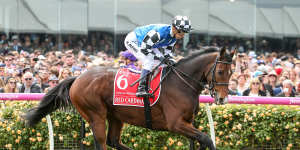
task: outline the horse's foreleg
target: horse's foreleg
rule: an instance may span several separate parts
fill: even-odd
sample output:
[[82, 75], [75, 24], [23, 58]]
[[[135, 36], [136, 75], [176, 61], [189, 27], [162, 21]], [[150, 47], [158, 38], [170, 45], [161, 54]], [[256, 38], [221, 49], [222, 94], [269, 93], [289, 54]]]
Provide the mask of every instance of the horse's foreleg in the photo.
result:
[[108, 117], [109, 127], [108, 131], [107, 144], [108, 145], [112, 147], [117, 149], [118, 150], [132, 150], [132, 149], [128, 147], [121, 143], [120, 136], [123, 125], [124, 124], [120, 121], [112, 117]]
[[214, 146], [212, 141], [208, 135], [202, 132], [201, 132], [195, 128], [192, 124], [187, 122], [183, 120], [178, 120], [173, 128], [172, 131], [183, 135], [194, 140], [197, 140], [200, 144], [200, 150], [206, 150], [204, 149], [209, 148], [209, 150], [215, 150], [215, 146]]

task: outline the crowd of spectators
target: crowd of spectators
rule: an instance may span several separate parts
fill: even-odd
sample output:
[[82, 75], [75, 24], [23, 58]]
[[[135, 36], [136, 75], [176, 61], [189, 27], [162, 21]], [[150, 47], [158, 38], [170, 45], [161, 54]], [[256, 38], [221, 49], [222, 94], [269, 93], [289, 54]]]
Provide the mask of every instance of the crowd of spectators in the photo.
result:
[[50, 51], [65, 51], [71, 49], [76, 53], [83, 50], [88, 54], [95, 55], [100, 51], [105, 53], [110, 56], [113, 55], [113, 37], [111, 34], [102, 32], [89, 32], [89, 35], [77, 35], [63, 34], [59, 35], [51, 34], [10, 34], [0, 33], [0, 54], [5, 55], [10, 51], [17, 51], [19, 54], [22, 50], [29, 53], [33, 53], [36, 50], [42, 50], [43, 55], [44, 54]]
[[[90, 38], [74, 36], [67, 36], [67, 40], [63, 38], [61, 43], [49, 36], [43, 38], [43, 41], [40, 36], [23, 35], [21, 39], [16, 35], [12, 36], [9, 40], [5, 34], [2, 34], [0, 41], [0, 92], [11, 93], [36, 93], [47, 92], [61, 81], [71, 76], [78, 76], [93, 66], [108, 66], [116, 68], [122, 67], [127, 67], [132, 69], [139, 70], [140, 65], [134, 56], [127, 51], [122, 51], [116, 55], [112, 55], [113, 41], [110, 36], [102, 36], [95, 34]], [[234, 47], [239, 49], [234, 57], [234, 61], [232, 68], [234, 72], [230, 80], [229, 89], [231, 95], [256, 96], [274, 96], [293, 97], [300, 94], [300, 48], [295, 55], [285, 53], [267, 52], [255, 53], [250, 46], [246, 48]], [[182, 40], [175, 47], [178, 59], [182, 58], [183, 54], [181, 50]], [[221, 45], [213, 42], [212, 46], [219, 46]], [[200, 44], [195, 49], [200, 48], [205, 45]], [[194, 45], [189, 42], [188, 47]], [[227, 48], [232, 49], [232, 47]]]
[[[248, 53], [240, 52], [235, 56], [234, 64], [232, 64], [232, 68], [234, 72], [230, 79], [229, 88], [231, 95], [248, 96], [267, 96], [290, 97], [294, 97], [300, 94], [300, 60], [298, 56], [294, 56], [290, 54], [286, 53], [276, 53], [276, 52], [257, 55], [254, 51], [249, 51]], [[300, 55], [300, 48], [298, 52]]]
[[258, 54], [269, 52], [267, 53], [278, 52], [279, 52], [283, 50], [287, 52], [295, 54], [298, 48], [299, 50], [300, 48], [300, 38], [280, 38], [260, 37], [255, 37], [257, 38], [250, 37], [246, 38], [248, 37], [241, 38], [243, 37], [225, 36], [211, 36], [203, 34], [191, 34], [189, 40], [187, 44], [187, 49], [196, 50], [204, 46], [225, 46], [229, 48], [230, 49], [235, 49], [235, 48], [242, 52], [246, 52], [251, 50], [255, 50]]
[[[0, 92], [11, 93], [36, 93], [47, 92], [61, 81], [71, 76], [78, 76], [92, 66], [100, 66], [98, 65], [107, 66], [118, 67], [127, 61], [117, 59], [117, 58], [112, 55], [112, 40], [110, 36], [104, 35], [100, 38], [98, 34], [94, 34], [88, 39], [84, 36], [67, 36], [61, 39], [57, 39], [50, 35], [46, 36], [39, 36], [35, 34], [13, 35], [8, 38], [7, 34], [2, 34], [0, 41]], [[97, 42], [95, 38], [99, 39]]]

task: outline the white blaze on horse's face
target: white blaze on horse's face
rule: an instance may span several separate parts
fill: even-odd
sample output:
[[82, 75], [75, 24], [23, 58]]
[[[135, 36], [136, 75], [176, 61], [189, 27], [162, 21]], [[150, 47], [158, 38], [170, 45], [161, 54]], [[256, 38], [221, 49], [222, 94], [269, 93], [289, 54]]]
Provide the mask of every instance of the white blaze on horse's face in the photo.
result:
[[223, 98], [220, 97], [220, 93], [219, 95], [217, 91], [214, 96], [215, 103], [218, 104], [222, 104], [220, 105], [228, 103], [228, 97], [227, 96]]

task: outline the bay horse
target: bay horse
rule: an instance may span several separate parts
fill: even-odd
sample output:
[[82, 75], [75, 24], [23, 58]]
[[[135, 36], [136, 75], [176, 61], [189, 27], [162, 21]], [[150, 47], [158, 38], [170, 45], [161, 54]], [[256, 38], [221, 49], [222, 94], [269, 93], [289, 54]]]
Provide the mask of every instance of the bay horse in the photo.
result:
[[[180, 60], [175, 66], [163, 82], [159, 101], [151, 107], [152, 111], [152, 126], [153, 130], [168, 131], [180, 134], [199, 142], [201, 150], [208, 148], [211, 150], [215, 150], [215, 146], [210, 138], [207, 134], [201, 132], [192, 125], [193, 120], [199, 109], [199, 93], [203, 90], [204, 84], [209, 84], [211, 93], [217, 101], [224, 100], [228, 94], [228, 84], [231, 74], [231, 64], [234, 53], [228, 53], [225, 48], [220, 49], [214, 48], [210, 48], [200, 51]], [[123, 124], [126, 123], [137, 126], [145, 127], [144, 108], [140, 107], [125, 106], [113, 105], [113, 100], [114, 80], [116, 72], [108, 68], [95, 67], [89, 70], [77, 77], [72, 77], [64, 80], [45, 95], [37, 106], [29, 110], [25, 115], [26, 123], [31, 126], [37, 124], [43, 117], [59, 108], [66, 108], [73, 105], [80, 114], [90, 125], [94, 135], [97, 149], [107, 150], [106, 144], [114, 148], [122, 150], [132, 150], [121, 142], [120, 136]], [[106, 136], [106, 119], [108, 122], [108, 132]]]

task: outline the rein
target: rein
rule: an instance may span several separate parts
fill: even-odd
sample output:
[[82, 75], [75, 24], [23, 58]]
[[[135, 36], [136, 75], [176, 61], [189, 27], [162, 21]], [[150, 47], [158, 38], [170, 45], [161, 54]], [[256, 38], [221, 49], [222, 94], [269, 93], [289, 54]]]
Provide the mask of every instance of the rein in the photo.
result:
[[[212, 67], [211, 67], [209, 72], [204, 76], [207, 78], [209, 74], [212, 74], [212, 80], [208, 82], [209, 83], [209, 87], [208, 88], [212, 97], [215, 97], [213, 96], [215, 93], [215, 88], [214, 90], [215, 85], [227, 85], [230, 83], [226, 82], [217, 82], [216, 79], [215, 75], [216, 67], [218, 63], [225, 64], [232, 64], [232, 62], [224, 61], [220, 61], [217, 56], [215, 63]], [[176, 67], [174, 66], [170, 66], [171, 68], [180, 79], [191, 88], [196, 92], [198, 92], [197, 89], [186, 80], [184, 79], [183, 75], [194, 82], [201, 87], [205, 87], [203, 86], [208, 83], [206, 82], [202, 82], [195, 79], [191, 76], [182, 71]]]
[[183, 74], [183, 75], [189, 79], [194, 81], [196, 83], [202, 87], [204, 87], [205, 82], [201, 82], [197, 80], [196, 80], [192, 77], [184, 72], [180, 70], [174, 66], [171, 66], [171, 68], [181, 80], [196, 92], [198, 92], [196, 88], [190, 84], [189, 85], [188, 81], [185, 80], [184, 77], [182, 77], [179, 73]]

